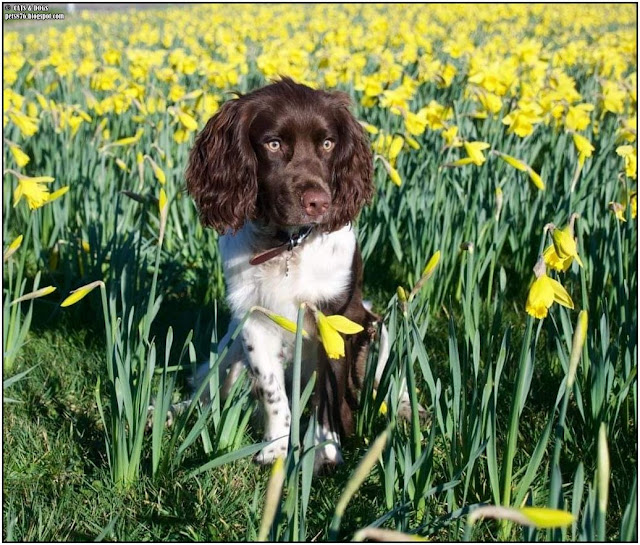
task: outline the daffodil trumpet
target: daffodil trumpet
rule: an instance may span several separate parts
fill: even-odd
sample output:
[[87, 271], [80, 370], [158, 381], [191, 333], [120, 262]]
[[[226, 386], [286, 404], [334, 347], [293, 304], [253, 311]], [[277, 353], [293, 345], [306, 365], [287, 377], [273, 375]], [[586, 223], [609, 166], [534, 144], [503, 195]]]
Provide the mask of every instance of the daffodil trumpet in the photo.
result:
[[345, 347], [344, 340], [341, 334], [355, 334], [363, 331], [363, 327], [356, 323], [341, 315], [331, 315], [327, 316], [319, 310], [313, 305], [309, 303], [308, 306], [313, 313], [316, 321], [319, 338], [324, 348], [327, 355], [330, 359], [338, 359], [345, 356]]
[[550, 231], [552, 238], [552, 244], [544, 250], [543, 255], [546, 265], [558, 271], [566, 272], [575, 258], [580, 267], [585, 267], [577, 252], [577, 245], [574, 236], [574, 223], [580, 214], [573, 213], [568, 224], [564, 229], [558, 229], [552, 222], [546, 225], [545, 230]]
[[530, 288], [526, 304], [526, 310], [529, 315], [539, 319], [545, 318], [548, 314], [548, 310], [555, 302], [573, 310], [574, 305], [570, 296], [564, 287], [556, 280], [547, 276], [544, 258], [541, 256], [535, 266], [534, 271], [536, 278]]

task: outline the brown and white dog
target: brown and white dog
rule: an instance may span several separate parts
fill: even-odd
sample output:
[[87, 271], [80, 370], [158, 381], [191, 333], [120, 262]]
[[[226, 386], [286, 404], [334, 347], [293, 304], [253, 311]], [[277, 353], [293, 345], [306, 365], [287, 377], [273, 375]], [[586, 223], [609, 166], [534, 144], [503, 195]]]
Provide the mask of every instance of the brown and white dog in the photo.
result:
[[[221, 232], [219, 246], [223, 262], [232, 321], [220, 347], [228, 345], [231, 333], [248, 310], [258, 305], [295, 322], [300, 303], [311, 303], [326, 315], [340, 314], [363, 326], [364, 332], [346, 337], [345, 358], [330, 360], [314, 333], [317, 329], [310, 315], [305, 328], [311, 335], [303, 347], [303, 377], [318, 371], [314, 400], [318, 422], [316, 442], [331, 442], [316, 451], [316, 468], [341, 462], [340, 436], [353, 432], [353, 414], [364, 373], [367, 350], [375, 331], [376, 318], [362, 303], [362, 262], [351, 223], [374, 193], [371, 150], [365, 132], [349, 110], [350, 100], [346, 93], [315, 90], [286, 78], [225, 103], [206, 125], [195, 141], [186, 173], [187, 187], [196, 203], [202, 223]], [[263, 404], [265, 419], [264, 439], [272, 442], [255, 457], [263, 464], [287, 454], [291, 415], [285, 387], [284, 364], [292, 359], [293, 336], [258, 313], [253, 313], [243, 327], [240, 341], [231, 346], [221, 369], [226, 375], [226, 390], [245, 365], [254, 381], [255, 391]], [[387, 356], [383, 354], [376, 373], [378, 379]]]

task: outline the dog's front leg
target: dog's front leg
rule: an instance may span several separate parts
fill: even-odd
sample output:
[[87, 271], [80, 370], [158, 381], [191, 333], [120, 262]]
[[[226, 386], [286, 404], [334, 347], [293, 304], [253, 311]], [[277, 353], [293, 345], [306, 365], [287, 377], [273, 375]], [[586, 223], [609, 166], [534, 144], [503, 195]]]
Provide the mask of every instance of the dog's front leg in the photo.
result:
[[317, 424], [315, 432], [315, 441], [316, 447], [314, 465], [314, 472], [317, 473], [328, 467], [333, 467], [343, 462], [340, 447], [340, 439], [341, 431], [346, 432], [350, 431], [352, 415], [346, 401], [345, 396], [348, 377], [345, 358], [329, 359], [320, 343], [317, 348], [318, 354], [318, 379], [316, 383], [315, 400]]
[[291, 420], [291, 416], [285, 387], [283, 361], [284, 357], [282, 331], [259, 316], [249, 318], [244, 327], [242, 337], [244, 350], [249, 369], [254, 381], [256, 394], [261, 403], [264, 414], [264, 441], [273, 441], [261, 450], [255, 458], [258, 463], [265, 464], [271, 463], [278, 457], [285, 457], [287, 453]]

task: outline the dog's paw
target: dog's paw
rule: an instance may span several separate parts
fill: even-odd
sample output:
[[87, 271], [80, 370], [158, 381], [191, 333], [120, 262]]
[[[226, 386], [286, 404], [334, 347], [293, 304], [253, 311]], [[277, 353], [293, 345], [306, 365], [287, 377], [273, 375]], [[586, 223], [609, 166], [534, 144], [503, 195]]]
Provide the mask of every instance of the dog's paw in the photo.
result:
[[[398, 416], [408, 421], [412, 420], [411, 419], [411, 405], [409, 399], [401, 399], [398, 406]], [[418, 404], [418, 411], [419, 421], [423, 424], [428, 423], [428, 415], [426, 409], [422, 405]]]
[[[176, 404], [172, 404], [166, 414], [165, 427], [170, 428], [173, 426], [175, 418], [186, 410], [192, 402], [188, 400]], [[147, 417], [145, 429], [147, 433], [151, 431], [153, 427], [155, 408], [154, 404], [149, 404], [147, 412]]]
[[316, 449], [314, 463], [314, 474], [324, 473], [334, 468], [338, 465], [344, 462], [339, 445], [335, 443], [330, 443]]
[[266, 446], [254, 456], [254, 461], [261, 465], [268, 465], [273, 463], [278, 458], [284, 458], [287, 456], [288, 448], [288, 437], [281, 437]]

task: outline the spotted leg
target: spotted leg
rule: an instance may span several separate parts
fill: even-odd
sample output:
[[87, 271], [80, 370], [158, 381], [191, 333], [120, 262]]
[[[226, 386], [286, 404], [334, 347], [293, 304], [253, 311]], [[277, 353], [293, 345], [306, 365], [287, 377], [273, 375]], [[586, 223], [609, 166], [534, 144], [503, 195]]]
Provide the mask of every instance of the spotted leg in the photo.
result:
[[250, 372], [254, 380], [256, 393], [263, 406], [264, 418], [264, 441], [272, 441], [256, 455], [255, 459], [258, 463], [265, 464], [271, 463], [278, 457], [286, 456], [288, 447], [291, 416], [286, 393], [282, 357], [282, 331], [275, 326], [259, 316], [249, 318], [243, 329], [242, 339], [246, 360], [249, 365]]

